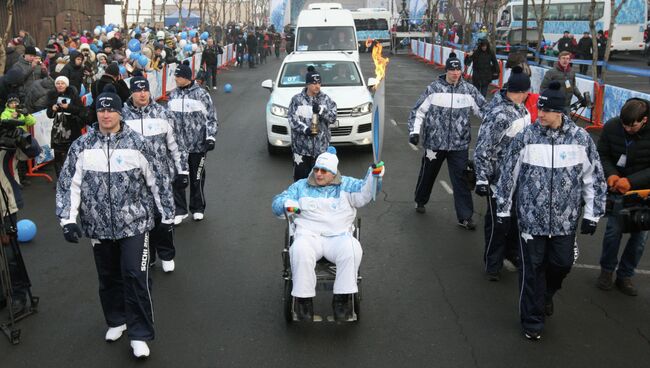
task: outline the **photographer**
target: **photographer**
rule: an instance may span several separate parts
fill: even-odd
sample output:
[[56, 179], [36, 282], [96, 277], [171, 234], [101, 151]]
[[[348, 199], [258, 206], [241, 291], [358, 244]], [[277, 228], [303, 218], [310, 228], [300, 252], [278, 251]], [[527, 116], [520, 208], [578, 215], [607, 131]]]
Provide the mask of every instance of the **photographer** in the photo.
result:
[[68, 150], [74, 140], [81, 136], [81, 131], [85, 126], [87, 119], [87, 109], [82, 103], [76, 89], [69, 85], [68, 77], [60, 76], [55, 81], [55, 90], [50, 93], [48, 107], [46, 113], [48, 117], [54, 119], [51, 134], [51, 145], [54, 152], [54, 166], [57, 177], [59, 177], [62, 167], [66, 159]]
[[470, 67], [473, 63], [472, 83], [481, 93], [485, 97], [487, 96], [488, 88], [491, 81], [499, 78], [499, 65], [495, 55], [490, 48], [489, 42], [485, 39], [479, 39], [477, 49], [467, 54], [466, 55], [464, 60], [465, 66]]
[[[28, 132], [28, 128], [36, 123], [36, 119], [30, 114], [25, 107], [20, 106], [20, 101], [17, 95], [10, 95], [7, 103], [5, 109], [0, 116], [0, 119], [5, 120], [13, 119], [22, 122], [21, 129]], [[27, 171], [27, 166], [26, 162], [22, 161], [15, 164], [15, 168], [18, 173], [20, 185], [29, 185], [30, 183], [26, 177]]]
[[[1, 165], [0, 172], [0, 209], [4, 227], [8, 236], [2, 238], [0, 245], [4, 247], [5, 254], [11, 280], [11, 307], [14, 318], [21, 315], [26, 309], [31, 287], [27, 272], [18, 247], [16, 228], [16, 214], [23, 204], [20, 187], [12, 172], [13, 168], [12, 160], [17, 159], [23, 161], [37, 156], [40, 152], [40, 148], [36, 141], [29, 134], [18, 128], [22, 122], [15, 120], [0, 120], [0, 161]], [[0, 294], [0, 309], [6, 306], [5, 289]]]
[[647, 126], [650, 113], [650, 101], [633, 98], [627, 101], [622, 108], [619, 117], [613, 118], [605, 124], [597, 147], [602, 163], [608, 187], [608, 202], [613, 203], [613, 207], [608, 214], [608, 220], [603, 241], [602, 252], [600, 260], [601, 270], [596, 286], [603, 290], [610, 290], [613, 286], [612, 278], [615, 268], [617, 275], [615, 283], [620, 291], [627, 295], [634, 296], [638, 293], [631, 281], [635, 269], [642, 255], [648, 235], [647, 231], [635, 232], [631, 233], [619, 263], [617, 259], [622, 235], [622, 231], [617, 218], [618, 213], [622, 208], [621, 197], [630, 190], [645, 189], [650, 188], [650, 130]]

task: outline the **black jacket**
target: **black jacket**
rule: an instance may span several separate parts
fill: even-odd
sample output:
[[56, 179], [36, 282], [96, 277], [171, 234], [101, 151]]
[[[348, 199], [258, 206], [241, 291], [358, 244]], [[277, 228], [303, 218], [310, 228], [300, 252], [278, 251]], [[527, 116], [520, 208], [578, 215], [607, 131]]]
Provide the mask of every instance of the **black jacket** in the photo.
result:
[[217, 66], [218, 59], [218, 55], [223, 53], [223, 49], [218, 45], [213, 45], [212, 47], [206, 46], [202, 53], [201, 62], [198, 64], [202, 66], [202, 65], [206, 64], [208, 66]]
[[597, 44], [598, 60], [603, 60], [604, 58], [605, 53], [607, 45], [607, 38], [605, 37], [601, 37], [597, 39]]
[[[619, 116], [609, 120], [604, 126], [597, 147], [604, 171], [605, 178], [614, 175], [627, 178], [629, 181], [633, 190], [642, 189], [650, 189], [650, 127], [646, 124], [636, 135], [628, 135], [624, 130]], [[616, 166], [619, 162], [620, 156], [626, 154], [626, 162], [625, 167]], [[650, 101], [645, 101], [649, 109], [650, 107]]]
[[[103, 92], [104, 87], [108, 84], [113, 84], [116, 90], [119, 97], [121, 98], [122, 102], [126, 102], [131, 94], [130, 90], [125, 81], [123, 80], [114, 80], [111, 76], [104, 74], [100, 79], [96, 81], [91, 85], [90, 90], [92, 97], [93, 101], [95, 101], [99, 95]], [[89, 117], [88, 122], [90, 124], [97, 121], [95, 107], [94, 103], [90, 107]]]
[[562, 37], [557, 41], [558, 47], [558, 51], [561, 51], [559, 52], [565, 51], [574, 52], [573, 47], [573, 38], [569, 37]]
[[472, 80], [474, 84], [480, 83], [482, 84], [489, 83], [491, 80], [498, 79], [499, 75], [499, 64], [494, 54], [489, 47], [484, 53], [480, 48], [475, 51], [474, 52], [471, 57], [465, 56], [465, 65], [469, 66], [473, 64]]
[[[70, 62], [64, 66], [61, 71], [60, 75], [69, 78], [69, 85], [74, 87], [77, 91], [81, 91], [81, 87], [83, 80], [84, 75], [83, 68], [83, 64], [78, 66], [74, 64], [74, 59], [75, 58], [71, 57]], [[73, 52], [71, 55], [76, 57], [77, 54]]]
[[592, 40], [590, 37], [584, 38], [586, 37], [582, 37], [578, 42], [577, 49], [578, 54], [581, 59], [591, 59], [592, 55]]
[[[63, 93], [53, 90], [48, 95], [49, 101], [46, 113], [49, 118], [54, 118], [58, 114], [62, 114], [58, 117], [65, 120], [65, 128], [70, 131], [69, 143], [62, 145], [52, 141], [51, 143], [53, 148], [63, 150], [68, 149], [70, 144], [79, 137], [81, 136], [81, 131], [85, 126], [88, 119], [88, 110], [82, 103], [76, 88], [69, 85]], [[68, 108], [64, 110], [61, 106], [56, 112], [51, 108], [55, 105], [59, 105], [59, 98], [64, 98], [68, 100]]]

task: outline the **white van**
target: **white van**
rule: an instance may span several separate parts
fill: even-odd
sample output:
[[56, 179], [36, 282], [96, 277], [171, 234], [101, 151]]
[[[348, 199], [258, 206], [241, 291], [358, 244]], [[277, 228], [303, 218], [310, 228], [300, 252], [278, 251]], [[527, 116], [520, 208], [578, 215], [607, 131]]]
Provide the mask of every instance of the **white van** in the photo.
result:
[[390, 25], [391, 21], [391, 16], [390, 12], [383, 8], [360, 8], [351, 12], [353, 18], [355, 23], [356, 35], [359, 43], [359, 47], [362, 51], [366, 49], [365, 42], [369, 39], [378, 41], [385, 47], [391, 47]]
[[339, 51], [344, 52], [350, 55], [358, 62], [359, 58], [355, 24], [350, 11], [342, 8], [341, 4], [337, 3], [316, 3], [309, 5], [308, 9], [300, 12], [297, 22], [295, 44], [294, 51], [300, 52]]

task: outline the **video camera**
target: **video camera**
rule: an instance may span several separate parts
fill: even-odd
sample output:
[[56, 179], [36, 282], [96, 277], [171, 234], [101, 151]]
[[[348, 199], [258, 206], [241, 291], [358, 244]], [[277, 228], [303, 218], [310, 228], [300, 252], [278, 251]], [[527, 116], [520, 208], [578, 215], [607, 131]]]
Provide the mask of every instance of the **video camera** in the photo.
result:
[[636, 232], [650, 230], [650, 198], [647, 197], [650, 193], [650, 190], [642, 190], [640, 191], [632, 191], [621, 197], [618, 200], [622, 201], [622, 208], [616, 216], [623, 233]]
[[18, 149], [25, 150], [31, 147], [32, 143], [32, 139], [30, 134], [19, 127], [24, 125], [24, 122], [16, 119], [7, 119], [5, 120], [0, 120], [0, 150], [13, 150]]

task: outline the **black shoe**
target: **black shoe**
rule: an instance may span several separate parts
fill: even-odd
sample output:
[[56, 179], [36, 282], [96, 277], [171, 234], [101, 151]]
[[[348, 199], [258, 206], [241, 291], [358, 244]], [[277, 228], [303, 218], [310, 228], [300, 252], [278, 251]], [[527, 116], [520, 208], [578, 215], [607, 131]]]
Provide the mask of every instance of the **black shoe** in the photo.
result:
[[545, 301], [544, 310], [545, 315], [548, 316], [552, 316], [554, 312], [554, 304], [552, 298]]
[[486, 279], [489, 281], [494, 281], [492, 282], [500, 281], [500, 276], [499, 272], [486, 272]]
[[313, 302], [312, 298], [296, 298], [295, 311], [298, 321], [313, 321]]
[[334, 315], [334, 319], [341, 322], [350, 321], [352, 318], [352, 310], [350, 300], [350, 294], [334, 294], [332, 304]]
[[524, 337], [529, 340], [534, 341], [540, 340], [541, 339], [541, 335], [539, 332], [531, 331], [524, 331]]
[[14, 318], [19, 316], [23, 314], [26, 310], [26, 300], [22, 298], [14, 298], [12, 302], [11, 308]]
[[459, 226], [467, 230], [475, 230], [476, 227], [472, 220], [473, 219], [465, 219], [467, 220], [462, 220], [458, 222], [458, 226]]
[[422, 204], [416, 203], [416, 212], [420, 214], [424, 214], [426, 211], [426, 209], [424, 205]]

